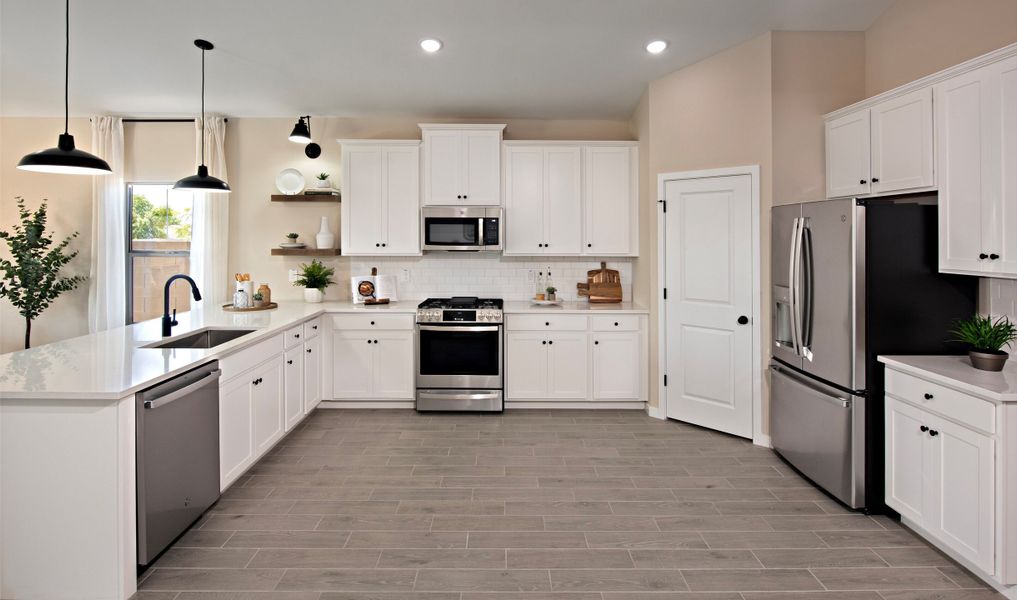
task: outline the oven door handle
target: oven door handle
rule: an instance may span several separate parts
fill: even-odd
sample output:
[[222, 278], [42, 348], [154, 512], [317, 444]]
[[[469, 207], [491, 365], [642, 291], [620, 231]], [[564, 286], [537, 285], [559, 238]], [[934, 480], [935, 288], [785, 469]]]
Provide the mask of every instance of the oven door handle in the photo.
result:
[[466, 400], [482, 400], [495, 398], [499, 398], [499, 392], [495, 391], [489, 392], [469, 392], [447, 391], [430, 391], [418, 390], [418, 397], [430, 399], [443, 399]]
[[499, 331], [500, 327], [496, 325], [484, 326], [458, 326], [450, 324], [450, 325], [439, 326], [433, 325], [418, 325], [419, 330], [424, 331], [438, 331], [445, 332], [454, 331], [477, 332], [495, 332]]

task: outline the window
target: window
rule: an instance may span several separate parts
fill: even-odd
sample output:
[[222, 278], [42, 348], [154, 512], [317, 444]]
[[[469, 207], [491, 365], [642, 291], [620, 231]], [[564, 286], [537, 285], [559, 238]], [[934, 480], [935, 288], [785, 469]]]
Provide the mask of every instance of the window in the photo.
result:
[[[127, 322], [132, 323], [162, 316], [162, 296], [164, 283], [171, 276], [178, 273], [189, 274], [189, 269], [193, 196], [191, 192], [172, 190], [172, 184], [150, 183], [129, 183], [127, 191], [128, 206], [127, 307]], [[179, 285], [171, 289], [171, 307], [183, 312], [190, 310], [189, 286]]]

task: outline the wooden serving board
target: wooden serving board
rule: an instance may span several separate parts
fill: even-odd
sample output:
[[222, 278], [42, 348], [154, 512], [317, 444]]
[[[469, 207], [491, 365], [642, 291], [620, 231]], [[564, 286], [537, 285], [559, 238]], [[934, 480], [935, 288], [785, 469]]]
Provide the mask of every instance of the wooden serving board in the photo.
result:
[[237, 308], [230, 304], [223, 305], [223, 310], [227, 312], [250, 312], [268, 310], [273, 309], [278, 307], [278, 304], [274, 302], [269, 303], [259, 307], [241, 308]]
[[590, 303], [619, 303], [623, 300], [620, 274], [617, 270], [607, 269], [606, 262], [601, 262], [601, 268], [588, 271], [588, 282], [577, 284], [578, 295], [588, 297]]

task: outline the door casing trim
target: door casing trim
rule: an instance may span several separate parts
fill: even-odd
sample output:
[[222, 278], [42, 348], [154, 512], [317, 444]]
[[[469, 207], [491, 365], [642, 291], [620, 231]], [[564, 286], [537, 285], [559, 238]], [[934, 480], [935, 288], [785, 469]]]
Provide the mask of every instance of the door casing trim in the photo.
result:
[[[752, 442], [757, 445], [772, 447], [769, 435], [763, 431], [762, 389], [763, 373], [761, 326], [761, 276], [762, 254], [760, 223], [760, 165], [748, 165], [726, 168], [662, 173], [657, 176], [658, 199], [665, 199], [665, 187], [668, 182], [686, 180], [747, 175], [751, 181], [751, 223], [752, 235], [751, 246], [754, 257], [752, 264], [752, 309], [751, 313], [752, 351]], [[650, 414], [666, 420], [667, 408], [667, 389], [663, 383], [663, 376], [667, 371], [667, 328], [666, 307], [663, 297], [663, 290], [666, 286], [666, 216], [662, 203], [658, 203], [657, 220], [657, 288], [653, 291], [659, 300], [658, 311], [658, 369], [659, 375], [657, 383], [659, 407]]]

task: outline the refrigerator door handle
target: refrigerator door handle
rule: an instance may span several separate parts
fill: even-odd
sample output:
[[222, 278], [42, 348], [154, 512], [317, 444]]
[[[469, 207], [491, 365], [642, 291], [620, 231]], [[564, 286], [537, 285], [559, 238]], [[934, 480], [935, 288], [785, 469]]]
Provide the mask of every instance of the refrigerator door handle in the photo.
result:
[[804, 217], [799, 227], [798, 272], [799, 282], [798, 280], [799, 298], [795, 300], [798, 311], [798, 326], [801, 355], [809, 361], [813, 360], [812, 345], [812, 309], [814, 278], [812, 276], [812, 266], [811, 230], [807, 225]]
[[801, 218], [794, 218], [792, 225], [791, 242], [789, 256], [789, 277], [790, 323], [792, 348], [796, 356], [802, 356], [801, 350], [799, 296], [799, 285], [798, 278], [799, 258], [798, 253], [800, 248], [799, 241], [801, 222]]

